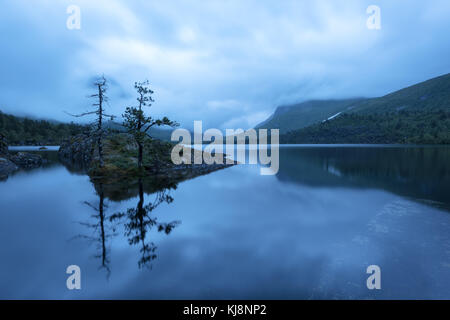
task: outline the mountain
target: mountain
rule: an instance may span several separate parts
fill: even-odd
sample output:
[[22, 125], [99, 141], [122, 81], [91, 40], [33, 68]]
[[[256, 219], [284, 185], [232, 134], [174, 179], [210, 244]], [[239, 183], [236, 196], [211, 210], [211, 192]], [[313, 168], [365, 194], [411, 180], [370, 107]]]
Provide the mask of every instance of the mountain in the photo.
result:
[[353, 111], [362, 114], [374, 114], [404, 111], [427, 111], [450, 110], [450, 73], [445, 75], [431, 79], [386, 95], [382, 97], [366, 100], [356, 105]]
[[398, 112], [382, 113], [371, 115], [356, 113], [344, 113], [335, 119], [314, 125], [301, 129], [292, 131], [280, 136], [280, 143], [295, 144], [450, 144], [450, 111], [447, 110], [431, 111], [424, 110], [420, 111], [407, 111], [403, 110]]
[[286, 133], [292, 130], [300, 129], [329, 118], [341, 112], [350, 110], [357, 104], [365, 100], [362, 98], [354, 98], [356, 99], [334, 100], [311, 100], [297, 104], [278, 107], [273, 115], [268, 119], [256, 127], [256, 129], [262, 128], [271, 129], [280, 129], [280, 134]]
[[[304, 128], [304, 122], [297, 122], [298, 128], [284, 133], [280, 138], [281, 143], [405, 143], [428, 144], [450, 144], [450, 74], [446, 74], [386, 95], [382, 97], [362, 100], [356, 102], [335, 116], [325, 121], [321, 120]], [[290, 128], [293, 123], [289, 123]]]

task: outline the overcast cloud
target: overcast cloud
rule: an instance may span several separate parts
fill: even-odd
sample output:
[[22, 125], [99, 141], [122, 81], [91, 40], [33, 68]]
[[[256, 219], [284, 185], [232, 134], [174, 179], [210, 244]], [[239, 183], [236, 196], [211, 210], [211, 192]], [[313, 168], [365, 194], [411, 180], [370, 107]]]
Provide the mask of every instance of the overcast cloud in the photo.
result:
[[[168, 115], [186, 127], [192, 127], [193, 120], [204, 120], [204, 127], [235, 128], [253, 126], [267, 118], [278, 105], [298, 102], [314, 98], [338, 98], [382, 95], [420, 81], [450, 72], [450, 2], [446, 0], [422, 1], [411, 0], [273, 1], [251, 0], [222, 1], [202, 0], [191, 1], [87, 0], [58, 1], [54, 0], [0, 0], [0, 31], [2, 36], [0, 55], [0, 110], [11, 113], [68, 121], [72, 120], [63, 111], [74, 113], [88, 110], [89, 81], [96, 75], [104, 73], [110, 80], [110, 113], [120, 115], [126, 106], [135, 102], [133, 82], [149, 79], [155, 92], [155, 102], [152, 112], [155, 116]], [[366, 8], [373, 3], [381, 8], [382, 30], [368, 30]], [[67, 7], [73, 3], [81, 8], [81, 30], [66, 29]]]

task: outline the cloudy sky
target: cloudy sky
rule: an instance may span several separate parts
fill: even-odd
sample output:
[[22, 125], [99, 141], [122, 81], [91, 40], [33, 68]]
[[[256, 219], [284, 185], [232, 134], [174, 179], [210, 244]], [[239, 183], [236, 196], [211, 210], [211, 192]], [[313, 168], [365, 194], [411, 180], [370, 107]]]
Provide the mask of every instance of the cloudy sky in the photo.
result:
[[[194, 120], [204, 120], [204, 127], [233, 128], [250, 128], [269, 116], [277, 106], [312, 99], [338, 98], [382, 95], [409, 85], [450, 72], [450, 2], [446, 0], [421, 1], [413, 0], [331, 0], [327, 1], [197, 0], [164, 1], [132, 0], [0, 0], [0, 25], [1, 39], [0, 62], [0, 110], [10, 113], [68, 121], [72, 120], [63, 111], [74, 113], [88, 110], [90, 101], [86, 97], [91, 91], [90, 83], [95, 75], [104, 74], [110, 79], [110, 113], [120, 115], [126, 106], [135, 103], [133, 82], [148, 79], [154, 89], [156, 102], [150, 111], [156, 116], [167, 115], [189, 128]], [[381, 30], [368, 30], [366, 23], [370, 15], [365, 10], [373, 4], [381, 8]], [[81, 28], [73, 31], [67, 28], [68, 10], [69, 5], [78, 5], [81, 12]]]

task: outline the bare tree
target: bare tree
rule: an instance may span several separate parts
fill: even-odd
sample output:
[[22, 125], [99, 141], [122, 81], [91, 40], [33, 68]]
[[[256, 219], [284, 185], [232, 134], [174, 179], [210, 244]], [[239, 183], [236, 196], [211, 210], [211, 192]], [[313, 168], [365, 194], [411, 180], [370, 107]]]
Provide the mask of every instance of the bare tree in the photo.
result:
[[97, 100], [92, 105], [95, 109], [95, 110], [76, 115], [68, 114], [75, 117], [82, 117], [92, 115], [97, 115], [96, 119], [91, 125], [91, 136], [96, 138], [99, 157], [99, 166], [102, 168], [104, 165], [103, 142], [104, 133], [103, 120], [108, 119], [113, 120], [115, 116], [106, 114], [104, 108], [104, 104], [108, 102], [108, 98], [106, 94], [108, 88], [106, 79], [103, 75], [93, 82], [95, 87], [96, 87], [97, 93], [88, 96]]
[[148, 132], [153, 126], [160, 126], [165, 125], [173, 127], [178, 126], [178, 123], [170, 120], [166, 117], [162, 119], [154, 119], [150, 116], [146, 116], [143, 107], [150, 107], [154, 101], [152, 97], [153, 91], [150, 89], [148, 80], [142, 82], [136, 82], [134, 86], [138, 94], [137, 100], [138, 102], [138, 107], [127, 107], [123, 117], [124, 119], [123, 126], [127, 128], [129, 133], [133, 135], [138, 146], [138, 165], [139, 169], [142, 169], [143, 161], [143, 153], [145, 137], [151, 137]]

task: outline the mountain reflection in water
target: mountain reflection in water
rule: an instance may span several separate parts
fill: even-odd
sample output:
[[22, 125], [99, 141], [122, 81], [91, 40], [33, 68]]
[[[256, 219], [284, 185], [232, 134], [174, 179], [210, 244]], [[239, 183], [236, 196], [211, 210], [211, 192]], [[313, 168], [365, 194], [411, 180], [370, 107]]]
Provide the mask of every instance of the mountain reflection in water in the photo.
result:
[[[372, 146], [281, 146], [280, 151], [280, 172], [275, 176], [260, 176], [259, 166], [239, 165], [188, 180], [174, 180], [163, 176], [112, 182], [91, 180], [81, 168], [64, 166], [56, 160], [43, 168], [27, 171], [19, 171], [0, 183], [0, 249], [2, 256], [0, 267], [0, 297], [26, 299], [280, 299], [407, 299], [450, 298], [450, 252], [449, 177], [450, 147]], [[80, 266], [82, 274], [82, 290], [68, 291], [65, 285], [67, 278], [66, 267], [74, 264]], [[382, 273], [382, 290], [368, 290], [366, 268], [373, 264], [379, 265]]]
[[280, 148], [280, 169], [277, 176], [281, 181], [290, 182], [317, 187], [335, 187], [381, 189], [419, 201], [450, 210], [450, 198], [449, 194], [450, 186], [450, 147], [432, 146], [425, 147], [391, 146], [376, 146], [356, 147], [348, 146], [341, 147], [337, 146], [292, 148]]

